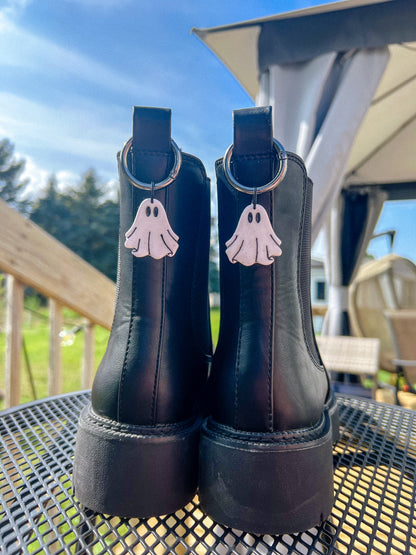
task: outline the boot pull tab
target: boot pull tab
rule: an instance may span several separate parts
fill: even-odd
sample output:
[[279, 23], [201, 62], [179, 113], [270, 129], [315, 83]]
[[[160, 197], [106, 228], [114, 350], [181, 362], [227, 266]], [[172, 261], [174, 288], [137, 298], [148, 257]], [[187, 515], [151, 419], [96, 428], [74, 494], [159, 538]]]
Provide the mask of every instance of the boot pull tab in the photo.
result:
[[[258, 201], [258, 194], [273, 190], [283, 179], [286, 173], [287, 165], [287, 156], [283, 147], [277, 140], [273, 139], [271, 115], [271, 107], [238, 110], [233, 111], [234, 121], [234, 143], [227, 150], [223, 159], [224, 172], [230, 184], [238, 191], [252, 195], [252, 202], [242, 212], [235, 231], [230, 239], [225, 243], [227, 256], [232, 264], [238, 262], [246, 266], [251, 266], [255, 264], [268, 265], [274, 263], [274, 257], [282, 255], [281, 241], [274, 231], [266, 210]], [[273, 169], [276, 164], [278, 169]]]
[[148, 191], [150, 196], [142, 201], [131, 226], [125, 233], [125, 247], [131, 249], [132, 254], [137, 257], [144, 257], [149, 256], [155, 259], [160, 259], [166, 256], [173, 257], [179, 246], [179, 238], [170, 225], [166, 211], [162, 203], [154, 196], [156, 191], [170, 185], [176, 178], [179, 172], [182, 160], [181, 151], [171, 137], [171, 110], [167, 109], [139, 107], [133, 107], [133, 136], [124, 145], [121, 155], [123, 169], [133, 186]]

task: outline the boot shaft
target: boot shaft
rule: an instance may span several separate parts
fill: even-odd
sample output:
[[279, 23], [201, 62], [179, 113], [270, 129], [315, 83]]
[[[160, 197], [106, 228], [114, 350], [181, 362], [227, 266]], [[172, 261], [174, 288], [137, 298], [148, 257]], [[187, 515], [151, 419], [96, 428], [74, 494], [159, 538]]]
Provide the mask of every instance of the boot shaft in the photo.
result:
[[[141, 120], [136, 130], [146, 147], [133, 151], [127, 171], [119, 154], [120, 204], [119, 262], [117, 297], [114, 320], [108, 346], [93, 385], [92, 403], [95, 413], [122, 422], [143, 425], [178, 422], [191, 417], [207, 375], [211, 352], [208, 293], [208, 263], [210, 220], [210, 200], [209, 183], [202, 163], [191, 155], [183, 154], [179, 173], [171, 184], [152, 193], [134, 186], [128, 174], [132, 172], [139, 179], [147, 182], [163, 180], [172, 165], [170, 138], [166, 143], [166, 122], [157, 117], [162, 111], [153, 109], [149, 115], [150, 121]], [[171, 233], [179, 237], [175, 255], [156, 259], [149, 255], [140, 257], [134, 256], [133, 249], [125, 247], [126, 235], [135, 220], [140, 204], [151, 196], [154, 202], [149, 201], [143, 216], [147, 223], [160, 217], [164, 207]], [[158, 229], [153, 235], [147, 232], [140, 240], [147, 250], [164, 246], [171, 238], [168, 231]]]
[[[221, 290], [221, 320], [219, 341], [214, 357], [211, 384], [212, 413], [215, 421], [243, 430], [270, 432], [309, 426], [319, 420], [328, 390], [328, 381], [315, 344], [310, 301], [310, 269], [312, 184], [299, 157], [288, 153], [286, 177], [274, 190], [257, 195], [258, 204], [263, 207], [281, 243], [281, 255], [268, 265], [255, 264], [248, 266], [231, 262], [227, 256], [225, 243], [232, 237], [243, 211], [251, 201], [251, 197], [231, 186], [224, 171], [223, 159], [216, 163], [218, 193]], [[271, 160], [275, 159], [271, 145], [271, 132], [267, 139], [264, 123], [246, 125], [244, 119], [250, 115], [258, 122], [256, 111], [250, 110], [248, 114], [240, 110], [245, 136], [243, 155], [234, 151], [233, 173], [241, 181], [246, 177], [246, 186], [259, 187], [271, 180], [275, 171]], [[260, 228], [263, 221], [257, 222], [253, 212], [250, 225], [250, 234], [260, 233], [257, 248], [261, 248]], [[268, 119], [267, 110], [259, 118]], [[239, 144], [235, 135], [235, 151]]]
[[170, 135], [170, 110], [135, 107], [133, 122], [133, 135], [118, 156], [120, 185], [120, 217], [118, 283], [114, 320], [107, 348], [93, 384], [91, 404], [85, 407], [80, 416], [74, 458], [73, 489], [81, 504], [99, 513], [140, 518], [172, 513], [189, 502], [197, 490], [199, 433], [201, 419], [198, 405], [206, 382], [211, 355], [208, 291], [208, 265], [210, 237], [210, 198], [209, 183], [202, 163], [194, 157], [180, 152]]

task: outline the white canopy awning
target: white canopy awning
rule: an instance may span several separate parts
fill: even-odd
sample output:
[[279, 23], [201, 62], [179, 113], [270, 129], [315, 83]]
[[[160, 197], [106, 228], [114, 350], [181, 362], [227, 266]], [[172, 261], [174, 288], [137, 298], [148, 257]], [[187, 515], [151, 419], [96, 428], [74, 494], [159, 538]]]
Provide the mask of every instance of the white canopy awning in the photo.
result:
[[416, 198], [416, 0], [345, 0], [308, 9], [211, 29], [194, 29], [194, 33], [222, 60], [258, 104], [274, 106], [274, 134], [288, 149], [302, 156], [315, 186], [312, 215], [312, 235], [315, 239], [320, 228], [326, 225], [328, 252], [326, 267], [329, 273], [330, 289], [330, 307], [325, 329], [331, 333], [348, 333], [347, 288], [355, 274], [385, 199]]
[[[414, 153], [416, 138], [416, 3], [412, 0], [348, 0], [225, 26], [206, 29], [192, 30], [223, 62], [256, 102], [261, 89], [261, 75], [272, 65], [284, 66], [298, 62], [305, 62], [328, 52], [343, 52], [354, 49], [379, 48], [388, 45], [390, 57], [382, 78], [354, 141], [345, 172], [347, 183], [369, 184], [414, 182], [416, 178], [416, 157]], [[404, 185], [392, 193], [393, 197], [415, 198], [414, 188]]]

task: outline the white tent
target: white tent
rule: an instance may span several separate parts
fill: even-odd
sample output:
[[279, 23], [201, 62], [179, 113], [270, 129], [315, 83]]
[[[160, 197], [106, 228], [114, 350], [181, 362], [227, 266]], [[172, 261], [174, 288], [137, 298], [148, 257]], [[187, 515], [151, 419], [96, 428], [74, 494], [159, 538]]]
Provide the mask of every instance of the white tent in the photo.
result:
[[330, 297], [325, 329], [330, 334], [349, 333], [348, 306], [348, 286], [355, 274], [372, 233], [384, 201], [388, 199], [416, 198], [416, 0], [347, 0], [312, 8], [226, 26], [207, 29], [194, 29], [194, 33], [223, 61], [258, 105], [273, 105], [274, 134], [288, 149], [302, 155], [314, 184], [314, 197], [312, 221], [313, 239], [324, 225], [328, 244], [327, 268], [330, 284]]

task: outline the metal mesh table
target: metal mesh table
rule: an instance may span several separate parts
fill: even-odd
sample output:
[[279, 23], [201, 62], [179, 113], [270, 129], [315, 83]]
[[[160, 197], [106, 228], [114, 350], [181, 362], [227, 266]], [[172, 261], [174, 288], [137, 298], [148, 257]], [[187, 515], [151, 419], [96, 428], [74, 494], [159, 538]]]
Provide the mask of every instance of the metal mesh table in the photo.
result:
[[98, 515], [81, 507], [72, 495], [71, 484], [72, 460], [78, 414], [89, 398], [88, 391], [51, 398], [5, 411], [0, 416], [1, 444], [0, 495], [0, 552], [12, 555], [23, 553], [83, 553], [104, 554], [109, 553], [202, 554], [209, 553], [268, 554], [397, 554], [416, 555], [415, 489], [416, 467], [416, 412], [392, 406], [355, 398], [340, 397], [341, 436], [334, 448], [334, 463], [336, 500], [330, 519], [318, 527], [297, 535], [258, 536], [220, 526], [204, 515], [199, 506], [197, 497], [185, 507], [174, 514], [150, 519], [123, 519]]

